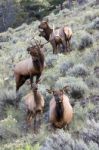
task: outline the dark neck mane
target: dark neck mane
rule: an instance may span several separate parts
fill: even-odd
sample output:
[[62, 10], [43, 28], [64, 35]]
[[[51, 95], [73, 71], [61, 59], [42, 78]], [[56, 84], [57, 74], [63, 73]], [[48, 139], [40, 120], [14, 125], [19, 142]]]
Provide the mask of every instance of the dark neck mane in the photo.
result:
[[39, 56], [36, 58], [34, 59], [36, 60], [32, 59], [33, 60], [33, 64], [36, 70], [40, 71], [40, 73], [43, 69], [44, 65], [44, 55], [39, 49]]
[[64, 110], [63, 103], [61, 102], [62, 103], [59, 102], [57, 103], [56, 104], [56, 117], [57, 121], [61, 121], [62, 118], [63, 120], [63, 116]]
[[34, 100], [37, 106], [41, 103], [40, 93], [39, 95], [38, 91], [33, 91], [34, 96]]
[[49, 41], [50, 35], [53, 31], [53, 29], [52, 29], [48, 26], [45, 30], [44, 28], [45, 35], [46, 34], [45, 38], [48, 42]]

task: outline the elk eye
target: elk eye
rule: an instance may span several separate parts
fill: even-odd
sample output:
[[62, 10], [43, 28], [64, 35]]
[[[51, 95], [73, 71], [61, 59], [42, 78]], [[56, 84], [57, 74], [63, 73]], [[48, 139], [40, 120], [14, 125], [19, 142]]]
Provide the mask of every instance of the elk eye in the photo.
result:
[[58, 95], [56, 94], [53, 95], [56, 97], [58, 97]]

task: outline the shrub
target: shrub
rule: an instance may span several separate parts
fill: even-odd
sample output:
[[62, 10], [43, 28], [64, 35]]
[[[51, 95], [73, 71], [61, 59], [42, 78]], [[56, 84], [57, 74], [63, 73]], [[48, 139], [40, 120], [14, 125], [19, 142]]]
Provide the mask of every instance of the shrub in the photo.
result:
[[73, 50], [77, 50], [79, 46], [77, 37], [76, 36], [72, 38], [71, 41], [71, 49]]
[[99, 148], [98, 144], [93, 142], [94, 141], [91, 141], [88, 146], [90, 150], [98, 150]]
[[99, 28], [99, 17], [97, 17], [93, 20], [92, 21], [92, 22], [87, 25], [86, 29], [89, 33], [93, 31], [90, 31], [94, 29], [98, 30]]
[[73, 110], [74, 114], [73, 119], [71, 123], [71, 128], [73, 131], [74, 132], [81, 130], [83, 128], [87, 118], [87, 109], [80, 106], [79, 102], [74, 102], [75, 106], [74, 104]]
[[48, 68], [49, 68], [53, 67], [56, 60], [57, 60], [57, 56], [53, 55], [49, 56], [47, 56], [46, 59], [46, 64]]
[[0, 121], [0, 134], [2, 141], [7, 142], [8, 140], [8, 142], [12, 139], [16, 139], [19, 135], [20, 137], [20, 133], [16, 125], [17, 122], [16, 119], [11, 116], [9, 116], [3, 120]]
[[78, 77], [84, 77], [88, 75], [88, 69], [82, 64], [79, 64], [75, 65], [72, 69], [71, 67], [67, 73], [67, 75]]
[[58, 88], [62, 88], [67, 85], [70, 86], [71, 90], [70, 95], [74, 98], [79, 98], [83, 97], [88, 94], [89, 91], [87, 86], [83, 81], [81, 78], [69, 77], [68, 75], [67, 77], [63, 77], [59, 78], [60, 79], [56, 82], [55, 87]]
[[81, 51], [88, 47], [92, 46], [94, 41], [92, 35], [90, 33], [86, 32], [86, 28], [85, 30], [77, 30], [74, 34], [74, 36], [71, 42], [72, 47], [75, 51], [77, 48], [80, 52]]
[[97, 78], [99, 78], [99, 67], [97, 66], [94, 67], [94, 72]]
[[5, 33], [0, 34], [0, 42], [8, 42], [11, 38], [10, 34], [8, 33], [7, 35], [7, 32]]
[[46, 82], [48, 86], [54, 86], [55, 82], [56, 82], [60, 75], [60, 74], [57, 68], [53, 67], [55, 68], [51, 68], [45, 71], [44, 78], [43, 82], [46, 84]]
[[43, 145], [40, 150], [80, 150], [78, 149], [83, 150], [88, 150], [88, 148], [86, 144], [81, 140], [74, 140], [70, 134], [68, 133], [66, 133], [62, 131], [58, 131], [57, 133], [52, 135], [51, 137], [47, 138], [47, 139]]
[[15, 100], [16, 96], [15, 91], [4, 88], [0, 89], [0, 119], [1, 119], [6, 115], [5, 108], [6, 110], [6, 106], [10, 105], [14, 105]]
[[82, 60], [83, 64], [88, 65], [86, 66], [90, 66], [93, 67], [91, 66], [97, 63], [98, 63], [99, 57], [99, 51], [97, 50], [96, 50], [92, 52], [86, 52], [85, 55], [82, 56]]
[[0, 101], [1, 101], [5, 102], [3, 103], [7, 105], [9, 104], [10, 105], [14, 105], [14, 100], [15, 102], [16, 96], [15, 92], [12, 88], [11, 90], [9, 89], [3, 88], [5, 89], [0, 89], [0, 93], [1, 97], [0, 96]]
[[95, 20], [96, 16], [97, 15], [95, 15], [91, 12], [89, 11], [87, 15], [85, 17], [84, 21], [85, 23], [89, 23], [90, 20], [92, 22], [94, 18]]
[[93, 43], [93, 39], [91, 35], [87, 33], [81, 37], [81, 42], [80, 40], [79, 48], [77, 49], [81, 50], [85, 49], [87, 47], [91, 46]]
[[98, 31], [99, 27], [99, 17], [98, 17], [92, 21], [95, 23], [93, 25], [93, 29], [97, 29]]
[[85, 81], [88, 86], [88, 87], [93, 88], [99, 88], [99, 82], [98, 78], [97, 78], [93, 75], [88, 76], [85, 80]]
[[65, 76], [67, 71], [68, 71], [68, 69], [73, 67], [73, 63], [70, 61], [65, 61], [65, 62], [61, 64], [60, 69], [60, 74], [61, 72], [62, 76]]
[[86, 143], [89, 143], [90, 141], [94, 141], [93, 142], [98, 144], [99, 146], [99, 131], [98, 133], [99, 129], [99, 123], [97, 123], [93, 120], [89, 121], [87, 121], [87, 125], [86, 128], [83, 129], [83, 131], [81, 131], [80, 136]]

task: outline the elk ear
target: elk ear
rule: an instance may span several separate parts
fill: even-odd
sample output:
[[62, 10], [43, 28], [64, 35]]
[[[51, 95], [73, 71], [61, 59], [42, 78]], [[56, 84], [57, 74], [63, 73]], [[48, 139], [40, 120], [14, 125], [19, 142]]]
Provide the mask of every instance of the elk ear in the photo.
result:
[[59, 90], [63, 93], [65, 91], [62, 89]]
[[64, 88], [63, 86], [63, 92], [64, 90], [67, 94], [68, 92], [70, 89], [70, 87], [69, 86], [65, 86]]
[[46, 89], [49, 94], [54, 94], [55, 90], [53, 89]]
[[51, 93], [53, 92], [52, 89], [46, 89], [46, 90], [49, 94], [53, 94]]

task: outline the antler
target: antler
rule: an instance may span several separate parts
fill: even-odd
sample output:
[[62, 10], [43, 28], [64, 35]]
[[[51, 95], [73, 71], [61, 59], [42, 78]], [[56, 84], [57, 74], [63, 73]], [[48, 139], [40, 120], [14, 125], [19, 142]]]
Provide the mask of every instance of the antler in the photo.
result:
[[27, 38], [26, 40], [29, 44], [33, 46], [33, 44], [31, 40], [32, 39]]
[[37, 42], [37, 41], [34, 37], [31, 39], [34, 39], [35, 43], [38, 48], [40, 48]]
[[33, 47], [34, 46], [31, 40], [30, 43]]

